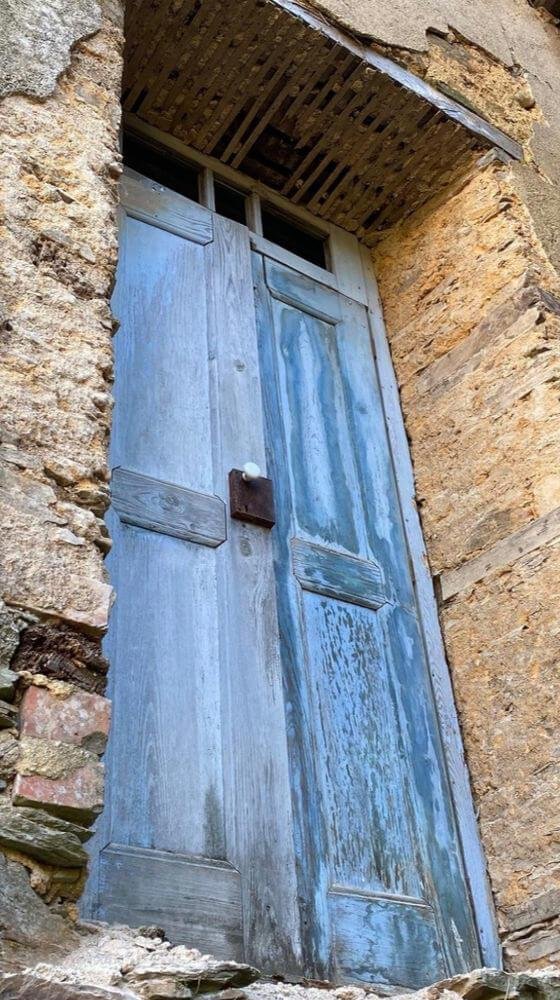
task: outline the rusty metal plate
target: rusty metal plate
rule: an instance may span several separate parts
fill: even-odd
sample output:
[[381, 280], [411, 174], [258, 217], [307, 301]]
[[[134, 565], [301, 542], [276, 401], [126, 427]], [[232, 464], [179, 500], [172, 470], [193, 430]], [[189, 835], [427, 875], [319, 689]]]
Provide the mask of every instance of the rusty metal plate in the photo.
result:
[[260, 477], [256, 480], [246, 481], [241, 470], [233, 469], [229, 474], [230, 514], [232, 518], [271, 529], [275, 523], [275, 513], [272, 480], [265, 477]]

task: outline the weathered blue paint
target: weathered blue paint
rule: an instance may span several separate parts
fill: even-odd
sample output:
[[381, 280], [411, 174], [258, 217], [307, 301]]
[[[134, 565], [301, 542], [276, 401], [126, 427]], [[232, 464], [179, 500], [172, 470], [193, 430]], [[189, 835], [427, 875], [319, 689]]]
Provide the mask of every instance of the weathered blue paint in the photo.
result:
[[[116, 337], [116, 402], [111, 454], [114, 471], [110, 573], [118, 595], [108, 635], [114, 720], [107, 759], [109, 802], [97, 842], [102, 848], [91, 893], [95, 916], [168, 926], [177, 940], [208, 942], [220, 955], [245, 958], [268, 971], [416, 986], [479, 962], [443, 759], [365, 308], [314, 278], [253, 253], [254, 288], [248, 230], [134, 175], [127, 183], [131, 209], [125, 220], [114, 306], [122, 326]], [[228, 471], [255, 460], [274, 482], [278, 524], [270, 531], [224, 518]]]
[[386, 600], [383, 575], [379, 566], [374, 560], [364, 560], [335, 551], [296, 538], [292, 540], [292, 554], [293, 572], [303, 589], [374, 609], [380, 607]]
[[[437, 977], [476, 965], [479, 955], [450, 798], [425, 654], [416, 613], [413, 585], [365, 310], [355, 302], [317, 286], [316, 281], [253, 255], [269, 449], [269, 470], [275, 482], [278, 521], [275, 536], [280, 629], [283, 645], [285, 691], [299, 874], [307, 964], [315, 976], [338, 976], [417, 987]], [[370, 576], [372, 603], [355, 598], [368, 581], [363, 571], [345, 583], [342, 566], [376, 566], [376, 579]], [[383, 903], [368, 898], [373, 893], [386, 897]]]
[[332, 923], [337, 928], [334, 948], [336, 965], [339, 975], [371, 983], [407, 988], [412, 988], [433, 983], [441, 975], [442, 960], [438, 933], [433, 911], [427, 906], [402, 900], [393, 900], [349, 893], [339, 889], [329, 894], [329, 907]]

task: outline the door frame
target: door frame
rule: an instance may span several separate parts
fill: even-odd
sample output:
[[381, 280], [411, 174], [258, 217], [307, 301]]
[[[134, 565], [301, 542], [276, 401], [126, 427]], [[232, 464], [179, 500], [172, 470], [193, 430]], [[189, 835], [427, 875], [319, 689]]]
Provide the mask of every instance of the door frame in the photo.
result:
[[[247, 195], [247, 218], [252, 248], [324, 284], [366, 306], [380, 387], [382, 404], [392, 458], [401, 514], [409, 555], [423, 641], [427, 658], [448, 780], [483, 963], [488, 966], [501, 968], [502, 960], [494, 907], [478, 825], [450, 674], [440, 627], [437, 603], [417, 505], [413, 466], [400, 401], [400, 396], [387, 337], [371, 252], [349, 233], [323, 221], [244, 174], [194, 150], [179, 140], [127, 113], [124, 118], [126, 128], [141, 138], [170, 151], [201, 169], [200, 204], [215, 212], [213, 178], [232, 184]], [[331, 270], [320, 268], [263, 237], [260, 211], [261, 199], [280, 210], [288, 217], [324, 234], [329, 240]]]

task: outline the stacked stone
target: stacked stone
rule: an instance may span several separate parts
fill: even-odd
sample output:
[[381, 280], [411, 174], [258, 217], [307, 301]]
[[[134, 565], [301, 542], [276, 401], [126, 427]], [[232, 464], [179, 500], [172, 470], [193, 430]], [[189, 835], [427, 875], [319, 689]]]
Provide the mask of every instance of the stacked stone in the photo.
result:
[[[29, 907], [39, 918], [41, 910], [28, 901], [34, 890], [47, 904], [55, 904], [64, 914], [74, 916], [74, 904], [84, 887], [88, 856], [84, 845], [91, 835], [89, 827], [103, 806], [103, 766], [99, 757], [104, 751], [109, 728], [110, 703], [103, 695], [106, 667], [96, 641], [71, 631], [65, 636], [63, 625], [28, 624], [5, 611], [0, 617], [0, 827], [1, 874], [8, 913], [7, 925], [0, 911], [0, 923], [9, 928], [8, 938], [15, 943], [29, 944], [35, 923], [29, 919]], [[17, 900], [21, 899], [22, 927], [18, 927]]]
[[99, 650], [113, 594], [102, 562], [110, 546], [103, 518], [108, 501], [107, 442], [111, 411], [111, 340], [113, 325], [109, 303], [116, 259], [119, 101], [123, 31], [119, 0], [77, 0], [72, 5], [55, 0], [48, 4], [10, 4], [0, 12], [0, 130], [2, 134], [0, 181], [3, 251], [0, 263], [0, 336], [2, 340], [0, 387], [0, 522], [2, 533], [0, 636], [0, 958], [3, 968], [66, 952], [75, 942], [76, 903], [85, 880], [88, 828], [102, 807], [102, 752], [107, 733], [110, 707], [104, 697], [106, 664]]

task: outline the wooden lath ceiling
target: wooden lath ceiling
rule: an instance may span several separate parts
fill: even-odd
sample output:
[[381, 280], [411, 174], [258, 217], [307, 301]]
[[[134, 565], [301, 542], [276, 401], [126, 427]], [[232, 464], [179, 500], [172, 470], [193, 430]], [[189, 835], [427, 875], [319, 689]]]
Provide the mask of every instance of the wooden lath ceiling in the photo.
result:
[[[424, 96], [431, 88], [381, 57], [370, 57], [394, 69], [399, 80], [367, 62], [337, 31], [326, 33], [293, 12], [280, 0], [129, 0], [127, 7], [127, 46], [124, 83], [124, 109], [200, 151], [240, 170], [317, 215], [344, 228], [372, 245], [382, 232], [419, 207], [492, 144], [491, 127], [442, 97], [446, 111]], [[478, 133], [453, 118], [479, 122]]]

